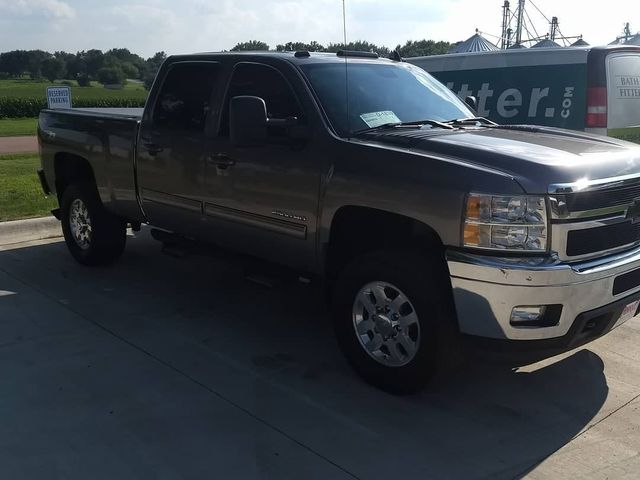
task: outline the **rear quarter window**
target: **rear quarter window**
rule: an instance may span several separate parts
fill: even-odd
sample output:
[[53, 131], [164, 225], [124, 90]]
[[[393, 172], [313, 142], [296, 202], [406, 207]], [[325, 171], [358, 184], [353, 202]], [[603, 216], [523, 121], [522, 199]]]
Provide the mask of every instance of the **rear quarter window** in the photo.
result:
[[178, 63], [170, 67], [159, 92], [153, 111], [152, 124], [155, 129], [177, 131], [203, 132], [207, 117], [211, 110], [212, 95], [218, 79], [219, 65], [215, 63], [200, 62], [192, 63]]

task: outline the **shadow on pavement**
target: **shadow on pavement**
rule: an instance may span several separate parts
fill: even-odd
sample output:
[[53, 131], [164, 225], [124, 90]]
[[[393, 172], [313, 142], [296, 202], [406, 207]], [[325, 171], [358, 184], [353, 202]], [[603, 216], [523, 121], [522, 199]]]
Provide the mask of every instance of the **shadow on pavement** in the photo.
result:
[[[600, 356], [583, 349], [564, 359], [529, 373], [506, 370], [488, 363], [478, 363], [463, 370], [443, 384], [412, 397], [393, 397], [367, 386], [349, 369], [336, 347], [319, 288], [277, 278], [272, 289], [245, 280], [253, 266], [237, 259], [193, 256], [181, 260], [161, 255], [159, 246], [144, 233], [130, 241], [122, 261], [110, 268], [86, 269], [75, 264], [61, 242], [0, 252], [0, 271], [19, 280], [26, 290], [32, 288], [132, 346], [167, 367], [167, 375], [182, 375], [290, 437], [359, 478], [519, 478], [586, 428], [607, 399], [608, 388]], [[175, 442], [189, 443], [189, 438], [174, 438]]]

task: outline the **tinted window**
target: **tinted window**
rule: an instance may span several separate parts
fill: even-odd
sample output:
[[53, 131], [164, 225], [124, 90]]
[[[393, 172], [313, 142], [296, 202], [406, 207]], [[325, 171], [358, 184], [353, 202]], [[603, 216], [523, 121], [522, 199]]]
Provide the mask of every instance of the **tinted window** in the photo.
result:
[[[422, 69], [408, 64], [368, 63], [354, 63], [349, 63], [347, 76], [345, 73], [345, 63], [332, 63], [328, 64], [312, 63], [301, 67], [308, 78], [333, 126], [339, 134], [345, 136], [352, 132], [385, 123], [409, 122], [429, 119], [442, 121], [468, 117], [472, 116], [470, 110], [449, 90]], [[347, 108], [345, 83], [347, 77], [349, 84], [349, 108]]]
[[169, 71], [161, 88], [153, 113], [153, 127], [196, 132], [204, 131], [205, 122], [210, 109], [211, 98], [217, 79], [219, 65], [211, 63], [192, 63], [190, 64], [175, 64]]
[[238, 64], [234, 70], [228, 91], [222, 125], [222, 134], [228, 133], [228, 112], [229, 102], [232, 97], [245, 95], [259, 97], [265, 100], [268, 118], [283, 119], [290, 117], [301, 117], [301, 111], [297, 101], [289, 85], [281, 74], [273, 68], [264, 65], [252, 64], [246, 64]]

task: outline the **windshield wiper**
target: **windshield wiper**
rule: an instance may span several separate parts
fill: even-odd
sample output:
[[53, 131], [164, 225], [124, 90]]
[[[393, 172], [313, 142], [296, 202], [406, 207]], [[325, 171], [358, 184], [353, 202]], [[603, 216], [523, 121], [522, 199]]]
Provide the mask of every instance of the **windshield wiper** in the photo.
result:
[[454, 119], [443, 123], [450, 125], [458, 126], [462, 125], [467, 125], [482, 124], [486, 126], [494, 126], [499, 125], [494, 122], [484, 117], [473, 117], [469, 118]]
[[424, 125], [429, 125], [433, 127], [436, 127], [449, 130], [454, 128], [452, 125], [438, 121], [434, 120], [426, 119], [428, 120], [422, 120], [407, 122], [393, 122], [387, 123], [374, 127], [358, 130], [351, 133], [354, 135], [356, 135], [369, 132], [391, 128], [404, 127], [420, 127]]

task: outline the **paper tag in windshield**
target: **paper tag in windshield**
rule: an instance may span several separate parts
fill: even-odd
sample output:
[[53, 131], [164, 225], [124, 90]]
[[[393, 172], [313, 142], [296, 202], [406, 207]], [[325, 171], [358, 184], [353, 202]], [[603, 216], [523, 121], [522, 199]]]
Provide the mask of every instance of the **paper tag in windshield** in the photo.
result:
[[382, 111], [378, 112], [365, 113], [359, 116], [366, 123], [368, 127], [373, 128], [382, 125], [390, 123], [399, 123], [402, 121], [391, 111]]

